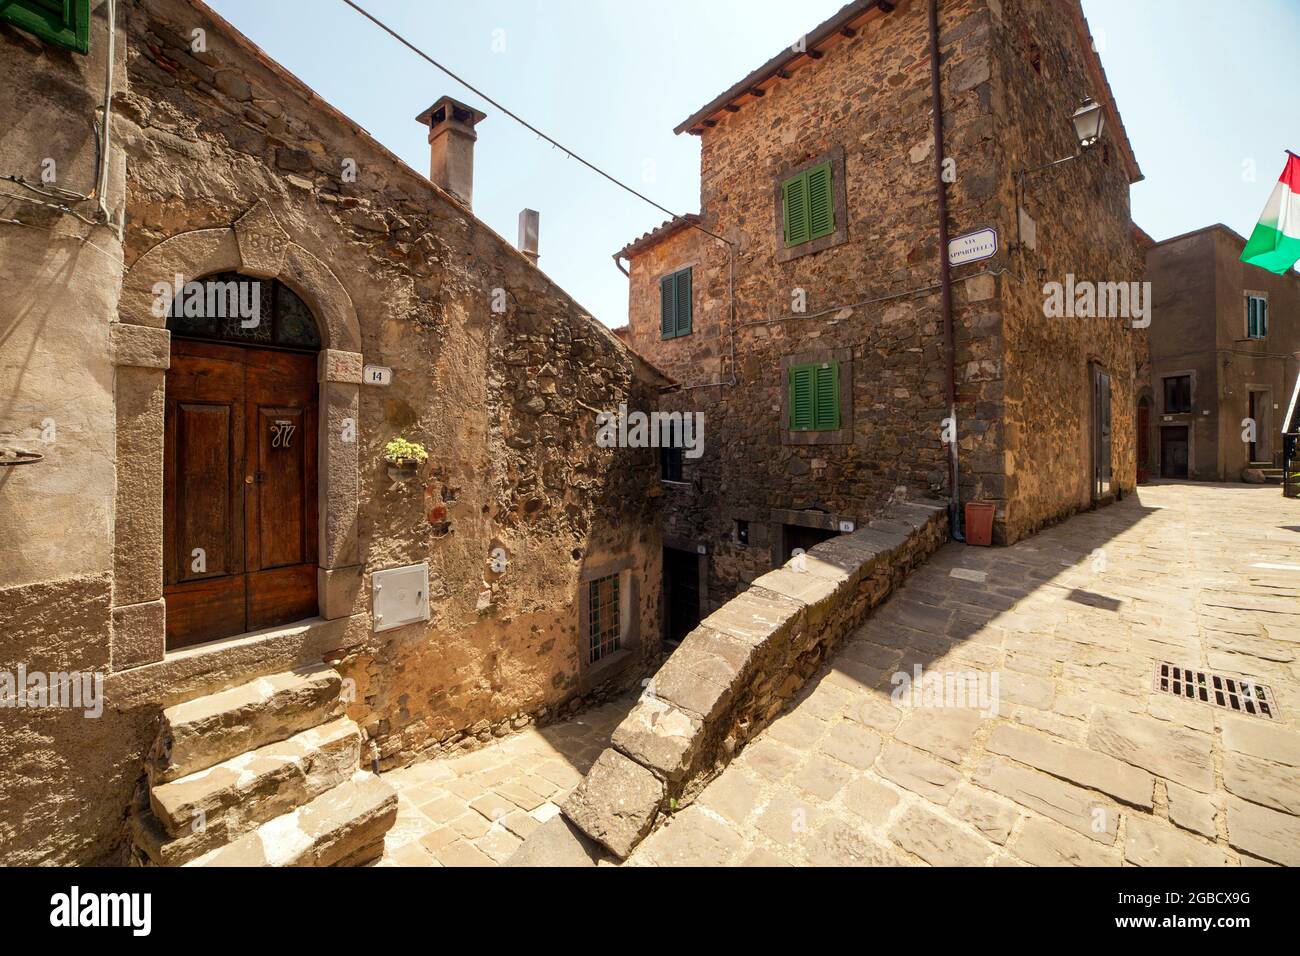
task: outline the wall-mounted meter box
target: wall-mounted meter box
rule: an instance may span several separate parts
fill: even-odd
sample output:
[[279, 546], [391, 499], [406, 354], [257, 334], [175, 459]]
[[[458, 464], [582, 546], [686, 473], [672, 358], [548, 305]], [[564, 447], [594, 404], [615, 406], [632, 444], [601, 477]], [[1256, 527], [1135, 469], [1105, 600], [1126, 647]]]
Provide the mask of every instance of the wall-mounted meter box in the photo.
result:
[[428, 563], [377, 571], [372, 574], [373, 631], [379, 632], [430, 619]]

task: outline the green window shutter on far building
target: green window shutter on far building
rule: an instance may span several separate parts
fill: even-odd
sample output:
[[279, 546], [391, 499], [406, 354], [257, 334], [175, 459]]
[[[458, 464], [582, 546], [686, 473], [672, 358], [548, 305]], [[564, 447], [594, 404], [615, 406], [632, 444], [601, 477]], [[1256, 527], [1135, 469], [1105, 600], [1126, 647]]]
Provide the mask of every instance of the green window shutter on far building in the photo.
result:
[[661, 282], [661, 338], [667, 338], [688, 335], [692, 330], [692, 270], [688, 268], [663, 278]]
[[789, 429], [796, 431], [814, 431], [835, 430], [840, 428], [838, 362], [829, 362], [793, 366], [789, 371]]
[[48, 42], [84, 54], [89, 52], [89, 34], [90, 0], [0, 0], [0, 21], [5, 21], [30, 32]]

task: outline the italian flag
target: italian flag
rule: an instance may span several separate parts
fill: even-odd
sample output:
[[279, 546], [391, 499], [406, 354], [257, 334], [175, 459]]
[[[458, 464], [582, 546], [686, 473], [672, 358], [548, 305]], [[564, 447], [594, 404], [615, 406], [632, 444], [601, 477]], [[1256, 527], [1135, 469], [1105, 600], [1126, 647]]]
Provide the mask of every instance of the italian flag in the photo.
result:
[[1291, 152], [1283, 172], [1271, 195], [1260, 219], [1242, 253], [1240, 260], [1277, 274], [1285, 274], [1300, 258], [1300, 157]]

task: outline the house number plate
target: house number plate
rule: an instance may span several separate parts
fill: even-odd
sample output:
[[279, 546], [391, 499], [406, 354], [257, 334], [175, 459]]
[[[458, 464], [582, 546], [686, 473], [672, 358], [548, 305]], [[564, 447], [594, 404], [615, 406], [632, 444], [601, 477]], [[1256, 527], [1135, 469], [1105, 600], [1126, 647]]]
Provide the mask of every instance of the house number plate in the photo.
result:
[[290, 448], [293, 436], [296, 430], [296, 425], [293, 421], [281, 420], [274, 420], [271, 425], [272, 448]]

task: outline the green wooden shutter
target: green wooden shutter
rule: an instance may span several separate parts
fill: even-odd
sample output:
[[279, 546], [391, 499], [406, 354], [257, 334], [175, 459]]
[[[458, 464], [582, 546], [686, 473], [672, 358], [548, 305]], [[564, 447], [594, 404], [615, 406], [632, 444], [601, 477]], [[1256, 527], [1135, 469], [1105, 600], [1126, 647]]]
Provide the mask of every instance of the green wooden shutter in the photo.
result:
[[823, 364], [815, 369], [814, 409], [815, 429], [820, 430], [834, 430], [840, 428], [839, 400], [838, 363], [832, 362]]
[[815, 365], [801, 365], [792, 367], [789, 371], [789, 429], [794, 430], [812, 430], [816, 427], [815, 414]]
[[833, 233], [835, 228], [831, 162], [827, 161], [807, 172], [808, 214], [809, 231], [808, 236], [809, 241]]
[[680, 336], [690, 334], [692, 330], [692, 272], [689, 268], [676, 274], [675, 335]]
[[790, 178], [783, 185], [784, 229], [784, 241], [788, 247], [808, 241], [809, 231], [808, 177], [806, 172]]
[[675, 333], [676, 275], [668, 275], [661, 280], [661, 337], [670, 339]]
[[89, 38], [90, 0], [0, 0], [0, 18], [34, 34], [47, 42], [84, 54], [89, 52]]

